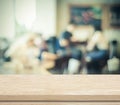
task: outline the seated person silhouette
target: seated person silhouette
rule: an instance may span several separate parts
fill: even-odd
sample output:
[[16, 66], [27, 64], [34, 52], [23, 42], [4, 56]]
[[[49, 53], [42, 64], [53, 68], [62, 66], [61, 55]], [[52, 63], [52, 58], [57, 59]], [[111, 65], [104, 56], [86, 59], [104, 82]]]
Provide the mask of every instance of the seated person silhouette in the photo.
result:
[[95, 28], [95, 31], [93, 36], [89, 41], [87, 47], [87, 54], [85, 59], [86, 59], [87, 64], [88, 74], [100, 74], [102, 73], [101, 66], [102, 68], [102, 63], [100, 62], [105, 61], [107, 61], [108, 57], [108, 42], [102, 32], [101, 28]]
[[79, 72], [80, 62], [80, 61], [82, 57], [82, 55], [81, 50], [76, 47], [73, 43], [74, 42], [77, 40], [73, 37], [73, 33], [76, 28], [76, 25], [75, 24], [70, 22], [67, 27], [65, 31], [61, 34], [59, 39], [60, 47], [61, 47], [57, 52], [58, 56], [64, 59], [63, 62], [64, 65], [67, 69], [68, 74], [75, 74]]
[[41, 62], [44, 67], [44, 68], [49, 69], [50, 69], [54, 68], [55, 64], [55, 60], [57, 59], [57, 55], [53, 52], [53, 48], [50, 48], [52, 47], [50, 46], [55, 47], [53, 46], [44, 39], [42, 35], [41, 34], [38, 42], [39, 42], [37, 45], [39, 49], [39, 54], [38, 58]]

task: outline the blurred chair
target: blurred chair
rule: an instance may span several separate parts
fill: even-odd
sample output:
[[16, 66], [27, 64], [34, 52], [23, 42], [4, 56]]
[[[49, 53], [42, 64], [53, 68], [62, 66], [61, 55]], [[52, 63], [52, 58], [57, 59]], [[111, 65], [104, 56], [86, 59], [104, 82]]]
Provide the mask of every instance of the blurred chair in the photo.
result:
[[114, 40], [110, 42], [110, 47], [109, 56], [109, 60], [107, 61], [108, 67], [108, 72], [111, 74], [116, 74], [120, 73], [120, 59], [118, 58], [117, 49], [118, 45], [118, 41], [116, 40]]
[[112, 40], [110, 43], [110, 48], [109, 57], [110, 59], [114, 57], [114, 56], [117, 57], [117, 47], [118, 43], [117, 40]]

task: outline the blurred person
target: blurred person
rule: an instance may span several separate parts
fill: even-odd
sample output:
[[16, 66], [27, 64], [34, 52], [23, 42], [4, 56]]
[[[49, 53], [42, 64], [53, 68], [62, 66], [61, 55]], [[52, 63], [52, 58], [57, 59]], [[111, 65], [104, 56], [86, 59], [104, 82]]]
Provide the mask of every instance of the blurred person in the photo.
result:
[[104, 61], [105, 59], [105, 62], [108, 58], [108, 49], [109, 47], [107, 39], [105, 37], [102, 32], [101, 28], [97, 28], [99, 27], [95, 28], [95, 31], [93, 36], [89, 41], [87, 47], [87, 52], [88, 52], [86, 56], [86, 60], [88, 68], [88, 74], [101, 74], [102, 72], [102, 71], [99, 67], [101, 62], [99, 61]]
[[[67, 67], [69, 75], [70, 74], [74, 74], [79, 72], [80, 63], [81, 57], [82, 59], [82, 54], [80, 50], [80, 49], [77, 48], [73, 43], [77, 41], [77, 39], [73, 36], [73, 32], [74, 32], [76, 28], [76, 24], [75, 24], [71, 22], [70, 22], [67, 27], [65, 31], [61, 34], [59, 41], [61, 47], [58, 51], [58, 56], [59, 56], [65, 60], [63, 60], [65, 66], [68, 66]], [[65, 65], [65, 62], [67, 64]]]
[[[42, 36], [41, 34], [41, 42], [38, 47], [39, 47], [39, 50], [40, 52], [38, 57], [42, 64], [42, 66], [43, 66], [47, 69], [49, 69], [54, 68], [55, 64], [55, 60], [57, 59], [57, 55], [54, 53], [50, 51], [49, 47], [49, 43], [47, 43], [47, 42]], [[52, 45], [52, 47], [53, 47], [53, 46]]]
[[39, 50], [35, 44], [35, 40], [38, 36], [38, 34], [34, 33], [30, 33], [30, 34], [23, 36], [21, 37], [23, 38], [20, 38], [13, 43], [6, 53], [6, 57], [7, 56], [11, 57], [12, 61], [12, 62], [14, 65], [16, 70], [21, 72], [22, 70], [29, 69], [33, 69], [37, 64], [38, 66], [39, 62], [37, 58], [38, 54], [39, 54]]

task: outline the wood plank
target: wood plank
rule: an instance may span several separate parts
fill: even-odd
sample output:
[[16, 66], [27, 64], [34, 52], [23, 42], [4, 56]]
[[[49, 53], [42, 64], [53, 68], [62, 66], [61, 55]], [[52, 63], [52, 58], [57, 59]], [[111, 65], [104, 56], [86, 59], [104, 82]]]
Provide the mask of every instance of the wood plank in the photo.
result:
[[120, 102], [82, 102], [76, 103], [78, 102], [66, 102], [68, 103], [62, 102], [16, 102], [18, 103], [14, 102], [10, 103], [5, 102], [1, 102], [0, 105], [120, 105]]
[[13, 101], [17, 100], [26, 101], [50, 101], [67, 101], [65, 102], [72, 101], [120, 101], [120, 76], [118, 75], [51, 75], [47, 76], [39, 75], [1, 75], [0, 78], [0, 101], [13, 100]]

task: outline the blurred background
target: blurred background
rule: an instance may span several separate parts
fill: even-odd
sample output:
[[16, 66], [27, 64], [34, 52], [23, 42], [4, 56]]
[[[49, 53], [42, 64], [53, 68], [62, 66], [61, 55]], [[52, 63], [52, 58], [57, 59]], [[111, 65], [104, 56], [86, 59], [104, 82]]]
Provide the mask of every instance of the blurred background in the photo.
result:
[[41, 74], [45, 75], [60, 74], [120, 74], [120, 0], [0, 0], [0, 74]]

